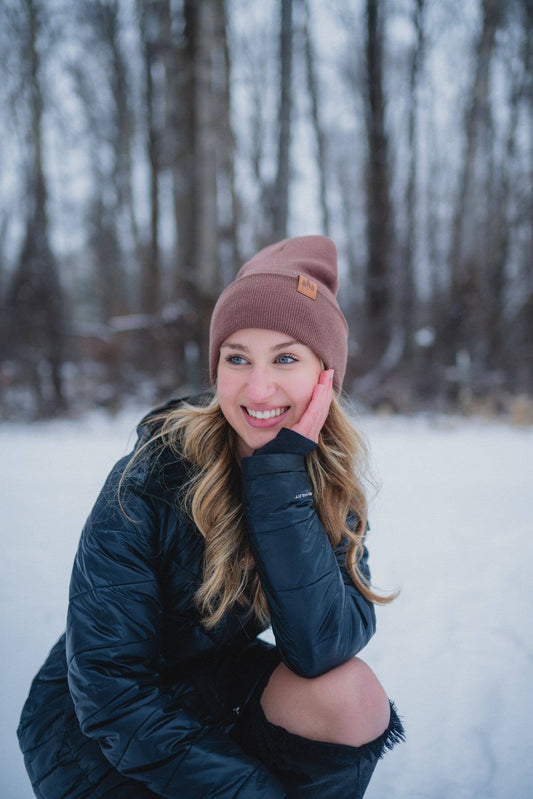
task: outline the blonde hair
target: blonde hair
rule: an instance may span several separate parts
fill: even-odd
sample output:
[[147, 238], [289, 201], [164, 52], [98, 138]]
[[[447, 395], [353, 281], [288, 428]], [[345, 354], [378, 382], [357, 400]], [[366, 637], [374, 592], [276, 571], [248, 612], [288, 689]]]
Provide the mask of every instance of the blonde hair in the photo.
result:
[[[206, 405], [192, 405], [185, 402], [150, 418], [150, 424], [155, 431], [135, 454], [121, 482], [125, 479], [132, 464], [148, 448], [168, 448], [191, 465], [191, 475], [176, 500], [188, 513], [205, 540], [204, 579], [196, 594], [196, 602], [206, 628], [215, 627], [235, 603], [249, 607], [261, 623], [269, 624], [269, 613], [266, 598], [257, 573], [249, 542], [241, 499], [240, 469], [235, 453], [236, 435], [223, 415], [216, 394]], [[333, 547], [339, 544], [344, 535], [348, 540], [346, 564], [352, 580], [363, 596], [372, 602], [388, 603], [396, 596], [381, 597], [374, 592], [358, 569], [367, 523], [367, 503], [364, 485], [367, 472], [367, 448], [361, 436], [355, 431], [341, 407], [338, 399], [334, 397], [316, 449], [306, 456], [306, 464], [312, 487], [316, 511]]]

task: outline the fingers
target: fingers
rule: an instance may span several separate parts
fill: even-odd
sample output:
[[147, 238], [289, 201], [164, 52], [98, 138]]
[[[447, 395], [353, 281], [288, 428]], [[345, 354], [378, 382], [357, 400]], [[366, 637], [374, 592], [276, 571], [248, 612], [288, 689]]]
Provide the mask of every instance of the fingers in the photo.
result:
[[333, 389], [333, 382], [334, 370], [327, 370], [321, 373], [318, 383], [314, 390], [310, 406], [315, 403], [313, 410], [315, 412], [319, 426], [319, 433], [327, 417], [332, 399]]
[[309, 406], [305, 413], [309, 413], [319, 418], [323, 417], [321, 426], [326, 419], [332, 396], [333, 370], [328, 370], [321, 373], [319, 380], [313, 391]]
[[316, 385], [323, 385], [327, 386], [332, 387], [333, 384], [334, 370], [332, 369], [322, 371], [319, 377], [318, 384]]

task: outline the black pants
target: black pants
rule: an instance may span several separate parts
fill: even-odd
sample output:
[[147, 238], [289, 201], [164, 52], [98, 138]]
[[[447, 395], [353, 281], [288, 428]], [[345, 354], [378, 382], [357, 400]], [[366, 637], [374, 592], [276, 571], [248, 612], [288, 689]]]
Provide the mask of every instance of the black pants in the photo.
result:
[[403, 727], [392, 702], [390, 704], [390, 722], [385, 732], [373, 741], [358, 747], [310, 740], [291, 733], [267, 720], [260, 703], [260, 698], [267, 679], [258, 686], [231, 733], [247, 754], [262, 761], [285, 788], [288, 799], [360, 799], [365, 793], [378, 760], [397, 743], [405, 739]]

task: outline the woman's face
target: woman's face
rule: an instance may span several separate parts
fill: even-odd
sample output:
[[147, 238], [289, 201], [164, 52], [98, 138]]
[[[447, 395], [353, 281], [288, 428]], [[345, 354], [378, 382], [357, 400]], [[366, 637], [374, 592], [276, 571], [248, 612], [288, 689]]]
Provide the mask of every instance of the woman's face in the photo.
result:
[[226, 419], [237, 434], [237, 454], [239, 458], [248, 456], [275, 437], [282, 427], [290, 427], [298, 422], [308, 405], [323, 368], [319, 359], [309, 347], [296, 341], [286, 334], [262, 329], [245, 329], [232, 334], [221, 344], [217, 376], [217, 388], [221, 409]]

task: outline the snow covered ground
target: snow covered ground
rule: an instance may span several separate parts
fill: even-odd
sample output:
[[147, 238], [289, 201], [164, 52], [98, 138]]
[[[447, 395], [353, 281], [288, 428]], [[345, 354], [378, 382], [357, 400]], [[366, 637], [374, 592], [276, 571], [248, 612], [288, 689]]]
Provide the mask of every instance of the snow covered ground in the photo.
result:
[[[370, 799], [530, 799], [533, 795], [533, 753], [530, 736], [533, 713], [533, 539], [532, 496], [533, 430], [518, 430], [497, 423], [436, 419], [367, 418], [360, 424], [368, 435], [383, 488], [373, 502], [369, 543], [374, 583], [383, 590], [402, 589], [398, 601], [378, 611], [378, 633], [363, 655], [379, 676], [404, 718], [409, 739], [381, 762], [366, 796]], [[131, 434], [139, 414], [128, 412], [115, 419], [94, 414], [82, 421], [0, 426], [0, 626], [1, 644], [0, 796], [9, 799], [32, 799], [17, 745], [14, 731], [31, 679], [64, 626], [68, 580], [79, 531], [108, 469], [131, 445]]]

